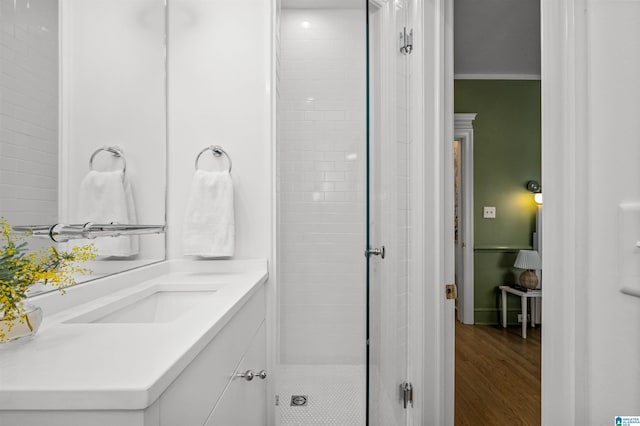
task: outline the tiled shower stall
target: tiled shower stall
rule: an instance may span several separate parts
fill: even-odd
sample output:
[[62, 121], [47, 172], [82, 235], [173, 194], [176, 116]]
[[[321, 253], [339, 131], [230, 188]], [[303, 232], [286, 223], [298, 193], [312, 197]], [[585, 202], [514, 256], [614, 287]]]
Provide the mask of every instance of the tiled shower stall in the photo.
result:
[[[409, 173], [406, 57], [392, 46], [392, 60], [384, 63], [380, 53], [386, 49], [379, 16], [363, 2], [345, 2], [337, 7], [326, 2], [284, 1], [280, 10], [277, 56], [277, 128], [276, 151], [277, 199], [277, 267], [279, 319], [278, 329], [275, 425], [364, 425], [369, 412], [369, 425], [393, 424], [404, 417], [398, 401], [399, 379], [406, 376], [409, 219]], [[386, 259], [362, 256], [367, 245], [386, 246]], [[397, 2], [392, 10], [396, 15], [384, 18], [401, 26], [405, 19], [404, 2]], [[307, 397], [303, 405], [295, 404], [295, 396]]]
[[[366, 267], [363, 255], [366, 227], [365, 205], [366, 199], [365, 163], [366, 159], [366, 35], [362, 9], [299, 9], [283, 7], [281, 14], [278, 83], [278, 137], [277, 141], [278, 205], [278, 243], [280, 303], [279, 346], [280, 378], [275, 390], [281, 401], [275, 412], [280, 425], [319, 424], [363, 425], [365, 405], [365, 365]], [[291, 405], [290, 397], [295, 394], [308, 396], [307, 406]]]

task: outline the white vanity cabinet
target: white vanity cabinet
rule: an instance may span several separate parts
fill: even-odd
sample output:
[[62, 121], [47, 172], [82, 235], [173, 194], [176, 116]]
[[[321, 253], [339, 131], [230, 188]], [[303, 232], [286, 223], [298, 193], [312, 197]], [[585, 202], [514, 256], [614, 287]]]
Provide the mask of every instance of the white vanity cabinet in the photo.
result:
[[[118, 294], [49, 317], [50, 324], [41, 334], [23, 346], [17, 345], [0, 353], [0, 426], [174, 426], [208, 425], [225, 426], [266, 426], [266, 379], [260, 378], [259, 372], [266, 369], [265, 303], [266, 264], [261, 263], [252, 270], [251, 263], [243, 262], [234, 267], [240, 271], [169, 273], [124, 290]], [[146, 294], [150, 291], [178, 291], [205, 285], [210, 294], [179, 317], [169, 322], [145, 323], [79, 323], [73, 318], [83, 318], [88, 314], [126, 299], [131, 295]], [[250, 381], [237, 375], [251, 369], [257, 375]], [[37, 362], [43, 359], [56, 359], [55, 369], [49, 363]]]
[[[266, 380], [257, 376], [260, 371], [265, 370], [266, 362], [266, 329], [264, 322], [256, 334], [250, 347], [240, 364], [233, 379], [227, 388], [207, 421], [206, 426], [261, 426], [267, 424], [266, 387]], [[249, 381], [237, 375], [251, 370], [257, 375]]]
[[[255, 426], [266, 424], [266, 380], [256, 377], [250, 381], [237, 377], [236, 373], [250, 370], [258, 372], [266, 369], [266, 339], [264, 322], [265, 314], [264, 290], [260, 289], [230, 321], [211, 342], [191, 363], [161, 396], [159, 404], [161, 426], [209, 425], [230, 426], [239, 426], [245, 424]], [[251, 422], [243, 422], [245, 418], [251, 418]]]

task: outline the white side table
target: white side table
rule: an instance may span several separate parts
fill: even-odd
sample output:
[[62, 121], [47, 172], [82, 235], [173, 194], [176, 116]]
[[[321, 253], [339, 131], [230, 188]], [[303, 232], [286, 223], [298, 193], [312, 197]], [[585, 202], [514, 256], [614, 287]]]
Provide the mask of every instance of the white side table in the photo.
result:
[[502, 304], [501, 308], [502, 316], [502, 324], [505, 329], [507, 326], [507, 292], [521, 297], [522, 328], [522, 338], [526, 339], [527, 335], [527, 299], [532, 297], [532, 308], [531, 323], [532, 327], [535, 327], [534, 316], [533, 314], [536, 310], [537, 299], [542, 299], [542, 289], [526, 290], [521, 290], [507, 285], [498, 286], [502, 293]]

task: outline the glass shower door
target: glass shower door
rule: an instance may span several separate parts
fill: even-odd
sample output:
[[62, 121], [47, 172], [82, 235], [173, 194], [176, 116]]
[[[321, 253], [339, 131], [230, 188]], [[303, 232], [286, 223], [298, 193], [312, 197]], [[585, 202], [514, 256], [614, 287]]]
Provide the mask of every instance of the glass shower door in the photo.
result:
[[[325, 426], [404, 426], [407, 416], [399, 387], [407, 378], [408, 217], [409, 212], [408, 195], [409, 182], [407, 124], [407, 58], [399, 49], [397, 34], [403, 31], [406, 18], [405, 0], [387, 1], [352, 0], [337, 2], [322, 0], [284, 0], [278, 17], [277, 82], [278, 117], [276, 151], [277, 189], [277, 245], [278, 331], [275, 379], [275, 426], [318, 424]], [[362, 252], [369, 247], [378, 251], [365, 257]]]
[[366, 243], [366, 149], [367, 145], [366, 24], [366, 0], [333, 1], [321, 0], [283, 0], [279, 15], [277, 91], [278, 113], [276, 150], [277, 172], [277, 246], [278, 332], [275, 380], [275, 417], [277, 426], [313, 425], [334, 426], [364, 426], [366, 421], [366, 262], [363, 253]]
[[410, 386], [407, 382], [408, 351], [409, 237], [409, 157], [407, 83], [407, 43], [411, 42], [406, 36], [407, 4], [402, 0], [387, 3], [369, 2], [369, 62], [368, 211], [368, 424], [372, 426], [399, 426], [407, 424], [407, 413], [410, 406]]

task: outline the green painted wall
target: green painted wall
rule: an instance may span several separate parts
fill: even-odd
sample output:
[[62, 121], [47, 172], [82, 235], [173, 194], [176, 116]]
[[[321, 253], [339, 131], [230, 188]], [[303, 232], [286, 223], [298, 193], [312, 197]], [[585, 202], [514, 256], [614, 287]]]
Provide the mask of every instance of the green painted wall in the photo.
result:
[[[541, 181], [541, 114], [540, 81], [506, 80], [456, 80], [454, 85], [455, 93], [455, 113], [478, 113], [474, 125], [474, 195], [475, 323], [497, 324], [499, 319], [499, 298], [497, 286], [515, 282], [521, 271], [511, 268], [518, 250], [532, 248], [532, 234], [535, 229], [535, 213], [537, 208], [532, 194], [525, 189], [526, 181], [533, 180]], [[510, 310], [509, 321], [515, 323], [519, 305], [515, 297], [509, 300]], [[483, 219], [482, 214], [483, 206], [496, 206], [496, 219]]]

